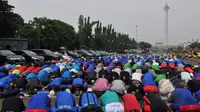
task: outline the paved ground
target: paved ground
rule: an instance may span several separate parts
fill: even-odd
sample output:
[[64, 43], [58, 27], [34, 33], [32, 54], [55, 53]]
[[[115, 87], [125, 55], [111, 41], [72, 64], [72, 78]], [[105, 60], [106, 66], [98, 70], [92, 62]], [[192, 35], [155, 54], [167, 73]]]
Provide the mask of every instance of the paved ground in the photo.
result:
[[[26, 107], [28, 106], [28, 101], [29, 101], [31, 97], [28, 97], [24, 100], [23, 101]], [[55, 102], [56, 98], [51, 98], [51, 107], [55, 107]], [[79, 103], [79, 97], [78, 96], [74, 96], [75, 100], [75, 104], [78, 105]], [[0, 111], [2, 108], [2, 103], [4, 99], [0, 99]], [[92, 85], [89, 85], [89, 89], [91, 89]]]

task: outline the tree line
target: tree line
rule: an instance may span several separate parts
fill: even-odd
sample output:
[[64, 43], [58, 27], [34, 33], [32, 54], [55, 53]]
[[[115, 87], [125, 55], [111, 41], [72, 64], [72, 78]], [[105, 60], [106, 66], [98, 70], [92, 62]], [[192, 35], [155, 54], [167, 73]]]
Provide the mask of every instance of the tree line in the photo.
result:
[[[134, 49], [138, 47], [138, 46], [143, 49], [146, 48], [150, 48], [151, 44], [144, 42], [137, 43], [134, 38], [132, 38], [127, 34], [116, 31], [112, 24], [107, 25], [103, 25], [99, 20], [95, 21], [91, 20], [91, 18], [80, 15], [78, 19], [78, 32], [75, 31], [74, 27], [62, 21], [54, 19], [50, 19], [45, 17], [39, 18], [36, 17], [32, 20], [25, 24], [22, 17], [18, 14], [13, 12], [14, 6], [9, 5], [7, 1], [0, 1], [0, 15], [0, 38], [22, 38], [28, 40], [28, 45], [30, 49], [35, 48], [47, 48], [52, 50], [56, 50], [59, 47], [63, 46], [69, 49], [78, 49], [83, 48], [99, 50], [107, 50], [107, 51], [111, 50], [115, 51], [117, 50]], [[93, 31], [94, 29], [94, 33], [92, 33]]]

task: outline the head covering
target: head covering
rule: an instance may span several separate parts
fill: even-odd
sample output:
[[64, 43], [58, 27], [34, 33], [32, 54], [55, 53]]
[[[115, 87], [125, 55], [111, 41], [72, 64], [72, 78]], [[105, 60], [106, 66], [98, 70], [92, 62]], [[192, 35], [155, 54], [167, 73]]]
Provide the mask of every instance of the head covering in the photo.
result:
[[104, 78], [99, 78], [98, 80], [97, 78], [96, 85], [92, 87], [92, 91], [105, 91], [109, 89], [108, 82], [108, 80]]
[[118, 73], [120, 76], [121, 70], [122, 69], [117, 68], [116, 68], [112, 71]]
[[166, 63], [162, 63], [161, 66], [162, 69], [166, 67], [168, 65]]
[[156, 71], [160, 70], [159, 64], [157, 63], [153, 63], [152, 65], [152, 69]]
[[129, 73], [130, 76], [132, 71], [130, 68], [126, 68], [126, 69], [123, 70]]
[[193, 68], [187, 67], [185, 67], [185, 71], [192, 73], [193, 73], [195, 72], [191, 69]]
[[72, 73], [70, 71], [66, 71], [62, 74], [62, 78], [66, 79], [70, 78]]
[[171, 93], [174, 89], [174, 88], [171, 82], [169, 82], [171, 81], [167, 79], [163, 79], [161, 80], [160, 80], [158, 84], [159, 86], [160, 93], [164, 95], [168, 95], [168, 93]]
[[115, 67], [115, 66], [114, 62], [111, 62], [108, 66], [108, 68], [114, 69]]
[[143, 74], [139, 73], [133, 73], [132, 76], [132, 80], [136, 80], [141, 82], [141, 78]]
[[139, 65], [138, 64], [134, 64], [132, 68], [132, 70], [135, 70], [139, 68]]
[[154, 80], [154, 76], [151, 72], [147, 72], [149, 73], [144, 74], [144, 76], [143, 80]]
[[137, 111], [135, 112], [140, 112], [140, 104], [138, 102], [136, 97], [134, 96], [136, 95], [131, 94], [127, 94], [122, 97], [122, 101], [124, 102], [124, 106], [125, 112], [129, 112], [133, 110]]
[[188, 80], [192, 80], [191, 75], [190, 77], [190, 73], [186, 72], [181, 72], [181, 80], [185, 80], [183, 81]]
[[88, 73], [91, 71], [94, 71], [94, 66], [91, 64], [85, 72]]
[[172, 64], [169, 64], [169, 67], [173, 69], [176, 68], [174, 63], [170, 63]]
[[13, 69], [12, 74], [20, 75], [20, 70], [14, 70]]
[[166, 79], [166, 75], [162, 74], [158, 74], [156, 77], [155, 81], [158, 82], [163, 79]]
[[131, 67], [130, 63], [126, 63], [123, 68], [123, 69], [130, 68], [131, 68]]
[[56, 100], [56, 105], [58, 110], [56, 111], [63, 110], [67, 110], [76, 111], [76, 107], [75, 104], [74, 106], [75, 102], [73, 95], [70, 93], [65, 91], [61, 91], [63, 92], [59, 92], [57, 95]]

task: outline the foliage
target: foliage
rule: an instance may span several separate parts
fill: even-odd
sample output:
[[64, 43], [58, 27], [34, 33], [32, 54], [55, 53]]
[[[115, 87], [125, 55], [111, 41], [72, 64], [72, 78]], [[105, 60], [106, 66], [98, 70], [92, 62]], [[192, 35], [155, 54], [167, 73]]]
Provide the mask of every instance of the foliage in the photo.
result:
[[46, 48], [50, 49], [55, 50], [59, 47], [62, 46], [66, 47], [70, 49], [75, 48], [78, 43], [77, 44], [78, 39], [75, 33], [74, 28], [70, 25], [59, 20], [53, 20], [45, 18], [34, 18], [33, 21], [31, 21], [23, 26], [19, 31], [19, 36], [20, 34], [21, 38], [25, 38], [28, 39], [29, 44], [29, 48], [38, 48], [39, 42], [40, 40], [40, 48]]
[[0, 38], [14, 38], [17, 31], [24, 23], [24, 21], [22, 17], [20, 15], [13, 12], [14, 6], [10, 5], [9, 5], [7, 1], [0, 0]]
[[138, 43], [139, 48], [143, 49], [147, 48], [151, 48], [153, 46], [151, 44], [143, 41], [142, 41]]
[[[132, 38], [129, 37], [129, 35], [118, 32], [115, 31], [115, 28], [112, 27], [112, 24], [110, 24], [106, 27], [107, 26], [102, 26], [102, 24], [100, 21], [96, 21], [90, 22], [90, 17], [85, 17], [85, 19], [83, 15], [80, 15], [78, 21], [79, 26], [79, 30], [78, 32], [79, 38], [81, 45], [85, 45], [89, 48], [91, 48], [101, 50], [119, 50], [132, 49], [136, 48], [136, 41]], [[94, 29], [95, 34], [92, 34], [92, 29], [95, 24], [96, 26]]]
[[200, 42], [196, 42], [198, 41], [192, 43], [188, 46], [193, 49], [196, 48], [200, 49]]

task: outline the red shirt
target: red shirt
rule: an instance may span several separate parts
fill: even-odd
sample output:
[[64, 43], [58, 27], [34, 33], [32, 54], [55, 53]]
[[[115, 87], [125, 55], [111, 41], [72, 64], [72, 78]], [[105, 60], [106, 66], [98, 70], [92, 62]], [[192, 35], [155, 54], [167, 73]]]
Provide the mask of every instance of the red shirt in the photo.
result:
[[133, 110], [137, 111], [135, 112], [140, 112], [140, 105], [137, 100], [135, 96], [136, 95], [131, 94], [127, 94], [123, 96], [122, 99], [124, 103], [125, 112], [129, 112]]
[[36, 74], [43, 68], [40, 67], [36, 67], [38, 68], [35, 68], [32, 72]]
[[23, 72], [28, 68], [26, 66], [21, 66], [19, 69], [21, 74]]
[[27, 71], [31, 72], [36, 68], [33, 66], [31, 66], [27, 68]]

